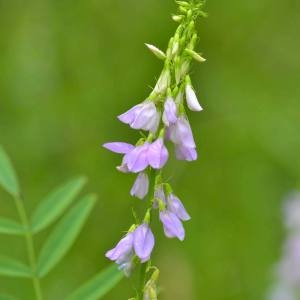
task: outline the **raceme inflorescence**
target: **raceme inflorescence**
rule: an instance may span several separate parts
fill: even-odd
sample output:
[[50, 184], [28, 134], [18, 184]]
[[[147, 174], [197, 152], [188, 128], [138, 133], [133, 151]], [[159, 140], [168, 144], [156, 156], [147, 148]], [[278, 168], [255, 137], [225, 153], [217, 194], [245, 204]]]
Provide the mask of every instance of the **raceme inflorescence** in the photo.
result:
[[[179, 14], [173, 16], [173, 20], [179, 23], [177, 30], [169, 42], [165, 53], [153, 45], [146, 44], [150, 51], [160, 59], [164, 61], [163, 69], [151, 93], [143, 102], [136, 105], [117, 117], [120, 121], [141, 132], [141, 138], [134, 144], [123, 142], [112, 142], [102, 145], [108, 150], [123, 155], [122, 163], [117, 168], [120, 172], [138, 174], [129, 194], [143, 200], [148, 194], [149, 200], [145, 214], [141, 221], [136, 221], [114, 248], [106, 253], [107, 257], [118, 264], [120, 269], [124, 271], [125, 275], [130, 276], [135, 266], [141, 262], [142, 277], [135, 299], [157, 299], [156, 281], [159, 273], [158, 269], [151, 265], [150, 259], [155, 243], [155, 238], [150, 225], [151, 221], [154, 217], [154, 212], [158, 210], [158, 215], [165, 234], [169, 238], [177, 238], [182, 242], [185, 237], [184, 221], [188, 221], [190, 217], [181, 201], [176, 195], [171, 185], [164, 177], [162, 171], [168, 160], [170, 155], [167, 145], [173, 143], [175, 150], [175, 155], [178, 160], [193, 161], [197, 159], [197, 150], [192, 131], [187, 114], [187, 108], [192, 111], [199, 112], [203, 110], [199, 103], [190, 78], [190, 69], [192, 61], [205, 62], [204, 58], [194, 50], [198, 40], [195, 24], [196, 19], [200, 16], [206, 16], [202, 9], [203, 1], [176, 1], [179, 6]], [[147, 274], [147, 272], [153, 271], [151, 275], [147, 280]]]

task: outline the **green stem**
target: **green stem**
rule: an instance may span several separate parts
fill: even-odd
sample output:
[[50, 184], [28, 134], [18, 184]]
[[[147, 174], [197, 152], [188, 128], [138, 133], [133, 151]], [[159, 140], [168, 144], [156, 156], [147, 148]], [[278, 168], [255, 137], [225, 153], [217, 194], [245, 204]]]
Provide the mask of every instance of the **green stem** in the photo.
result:
[[140, 274], [138, 290], [138, 300], [142, 300], [143, 299], [144, 291], [145, 282], [146, 276], [147, 263], [142, 263], [144, 264], [141, 264], [140, 270]]
[[37, 270], [36, 257], [33, 241], [32, 233], [30, 229], [30, 225], [29, 222], [24, 205], [23, 200], [19, 197], [15, 196], [15, 202], [18, 212], [21, 221], [24, 228], [24, 237], [25, 237], [28, 256], [29, 261], [32, 273], [32, 277], [33, 285], [36, 297], [37, 300], [43, 300], [43, 297], [41, 287], [40, 280], [37, 274]]

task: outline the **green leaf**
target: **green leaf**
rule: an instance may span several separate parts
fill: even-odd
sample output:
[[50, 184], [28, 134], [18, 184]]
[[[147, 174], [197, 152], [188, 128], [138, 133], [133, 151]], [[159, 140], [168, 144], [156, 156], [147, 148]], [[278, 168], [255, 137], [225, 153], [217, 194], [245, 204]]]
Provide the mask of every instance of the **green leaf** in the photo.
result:
[[15, 221], [7, 218], [4, 218], [0, 217], [0, 233], [5, 234], [18, 235], [22, 235], [24, 232], [22, 225], [21, 225]]
[[62, 215], [63, 213], [72, 202], [79, 193], [82, 188], [86, 182], [86, 177], [81, 177], [69, 181], [56, 189], [45, 198], [40, 204], [33, 215], [31, 225], [33, 232], [36, 233], [44, 229]]
[[96, 195], [89, 195], [85, 197], [69, 211], [65, 217], [59, 222], [54, 230], [45, 243], [41, 251], [38, 261], [38, 273], [40, 277], [44, 276], [59, 262], [71, 247], [75, 240], [79, 234], [84, 224], [96, 201]]
[[11, 162], [8, 156], [2, 147], [0, 145], [0, 185], [9, 193], [13, 196], [18, 196], [19, 194], [19, 186], [15, 172]]
[[118, 269], [117, 265], [113, 265], [108, 268], [97, 275], [72, 293], [66, 300], [97, 300], [101, 298], [115, 286], [124, 276], [122, 272]]
[[4, 276], [13, 277], [21, 277], [30, 278], [31, 276], [31, 271], [29, 267], [20, 262], [8, 257], [0, 256], [0, 275]]

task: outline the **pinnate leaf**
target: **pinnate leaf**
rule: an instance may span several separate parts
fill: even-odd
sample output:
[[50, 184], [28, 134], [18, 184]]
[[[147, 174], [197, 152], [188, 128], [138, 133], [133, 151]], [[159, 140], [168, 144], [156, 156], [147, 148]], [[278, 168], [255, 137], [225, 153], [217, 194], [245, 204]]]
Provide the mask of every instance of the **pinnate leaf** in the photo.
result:
[[19, 186], [15, 171], [10, 160], [8, 156], [2, 147], [0, 145], [0, 185], [9, 193], [13, 196], [18, 196], [19, 194]]
[[64, 256], [71, 247], [75, 241], [81, 230], [84, 224], [96, 201], [96, 195], [87, 195], [67, 213], [63, 218], [56, 226], [46, 241], [41, 251], [38, 261], [38, 273], [40, 277], [45, 276]]
[[117, 265], [115, 264], [102, 271], [97, 275], [93, 278], [88, 281], [72, 293], [66, 300], [97, 300], [101, 298], [108, 292], [124, 277], [123, 273], [119, 270]]
[[86, 177], [80, 177], [67, 182], [62, 185], [49, 194], [39, 205], [33, 215], [31, 223], [32, 231], [36, 233], [44, 229], [62, 215], [67, 208], [75, 199], [86, 182]]
[[22, 235], [24, 232], [22, 225], [21, 225], [15, 221], [7, 218], [4, 218], [0, 217], [0, 233], [4, 234], [17, 235]]
[[21, 277], [30, 278], [31, 276], [31, 271], [29, 267], [22, 263], [14, 259], [8, 257], [2, 256], [0, 256], [0, 275], [10, 277]]

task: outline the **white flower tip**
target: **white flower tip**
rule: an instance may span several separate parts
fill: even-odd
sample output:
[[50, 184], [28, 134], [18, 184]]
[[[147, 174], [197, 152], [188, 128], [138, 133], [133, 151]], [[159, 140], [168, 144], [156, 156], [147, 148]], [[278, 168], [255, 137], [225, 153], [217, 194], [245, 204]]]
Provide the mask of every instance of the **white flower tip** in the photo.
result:
[[146, 47], [157, 57], [160, 59], [164, 60], [166, 57], [165, 53], [159, 49], [155, 46], [151, 44], [145, 43]]
[[198, 111], [198, 112], [203, 110], [203, 109], [199, 103], [199, 102], [195, 93], [192, 87], [188, 84], [186, 87], [186, 98], [187, 104], [190, 110], [193, 111]]

